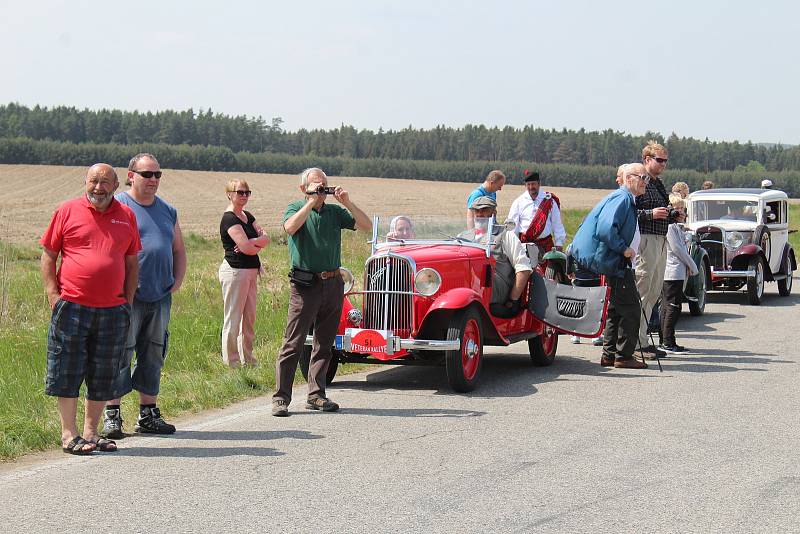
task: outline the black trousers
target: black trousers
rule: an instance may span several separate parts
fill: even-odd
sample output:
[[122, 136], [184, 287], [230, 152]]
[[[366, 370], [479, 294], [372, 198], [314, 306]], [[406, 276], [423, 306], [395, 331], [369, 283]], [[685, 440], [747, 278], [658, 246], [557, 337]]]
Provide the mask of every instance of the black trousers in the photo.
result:
[[660, 328], [659, 337], [663, 345], [672, 346], [676, 345], [675, 332], [675, 328], [681, 313], [682, 302], [683, 280], [671, 280], [664, 281], [662, 291], [662, 301], [660, 311]]
[[638, 291], [636, 285], [634, 273], [631, 269], [626, 269], [624, 278], [606, 277], [607, 284], [611, 290], [604, 333], [603, 350], [603, 357], [607, 358], [626, 359], [632, 358], [636, 347], [642, 314]]

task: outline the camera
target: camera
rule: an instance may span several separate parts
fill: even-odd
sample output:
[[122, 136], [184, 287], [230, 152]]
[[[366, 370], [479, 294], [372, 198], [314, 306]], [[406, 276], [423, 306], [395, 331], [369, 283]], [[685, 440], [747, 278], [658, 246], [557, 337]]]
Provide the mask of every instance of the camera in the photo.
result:
[[668, 219], [672, 220], [676, 220], [678, 219], [680, 215], [680, 211], [674, 208], [670, 207], [668, 209]]
[[309, 195], [320, 194], [334, 194], [337, 186], [327, 186], [319, 185], [316, 190], [311, 192], [305, 193]]

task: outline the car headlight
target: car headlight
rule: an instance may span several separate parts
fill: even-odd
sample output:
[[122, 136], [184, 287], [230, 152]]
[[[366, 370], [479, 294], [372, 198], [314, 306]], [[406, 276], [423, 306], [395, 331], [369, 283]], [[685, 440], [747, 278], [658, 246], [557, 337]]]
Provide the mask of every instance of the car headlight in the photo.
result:
[[352, 272], [344, 267], [340, 267], [340, 274], [343, 280], [344, 284], [344, 294], [349, 293], [353, 289], [355, 280]]
[[737, 249], [741, 247], [744, 241], [744, 237], [741, 233], [736, 231], [726, 232], [724, 239], [725, 245], [727, 249], [732, 251]]
[[437, 271], [431, 268], [423, 268], [416, 273], [415, 278], [415, 291], [424, 296], [431, 296], [437, 292], [441, 285], [441, 276]]

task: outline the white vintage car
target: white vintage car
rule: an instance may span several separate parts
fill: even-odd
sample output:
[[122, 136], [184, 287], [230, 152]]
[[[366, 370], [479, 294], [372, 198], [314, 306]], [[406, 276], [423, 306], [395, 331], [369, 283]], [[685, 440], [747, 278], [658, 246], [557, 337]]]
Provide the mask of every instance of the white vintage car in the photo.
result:
[[708, 252], [708, 258], [706, 286], [708, 290], [732, 291], [746, 287], [749, 303], [756, 305], [762, 302], [765, 282], [777, 282], [779, 294], [784, 297], [790, 294], [792, 285], [792, 273], [797, 267], [795, 253], [789, 241], [788, 197], [783, 191], [768, 189], [721, 188], [693, 192], [688, 198], [688, 215], [686, 228], [695, 233], [701, 246]]

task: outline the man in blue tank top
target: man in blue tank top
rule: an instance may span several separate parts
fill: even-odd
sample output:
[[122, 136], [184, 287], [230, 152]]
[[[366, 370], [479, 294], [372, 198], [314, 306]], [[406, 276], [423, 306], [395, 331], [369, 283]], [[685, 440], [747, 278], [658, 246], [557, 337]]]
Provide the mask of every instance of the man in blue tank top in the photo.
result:
[[[175, 433], [175, 427], [165, 422], [157, 405], [161, 373], [168, 346], [169, 333], [168, 328], [173, 293], [181, 286], [186, 270], [186, 252], [175, 208], [156, 195], [162, 174], [159, 163], [153, 155], [142, 152], [131, 159], [127, 173], [130, 190], [116, 195], [117, 200], [131, 208], [136, 217], [143, 249], [139, 252], [139, 280], [132, 307], [130, 328], [126, 345], [126, 359], [118, 377], [119, 390], [123, 395], [134, 389], [140, 393], [140, 414], [134, 430], [141, 433], [170, 434]], [[108, 401], [104, 414], [104, 424], [101, 435], [113, 439], [123, 438], [120, 398]], [[134, 351], [136, 355], [136, 361], [131, 370]]]

